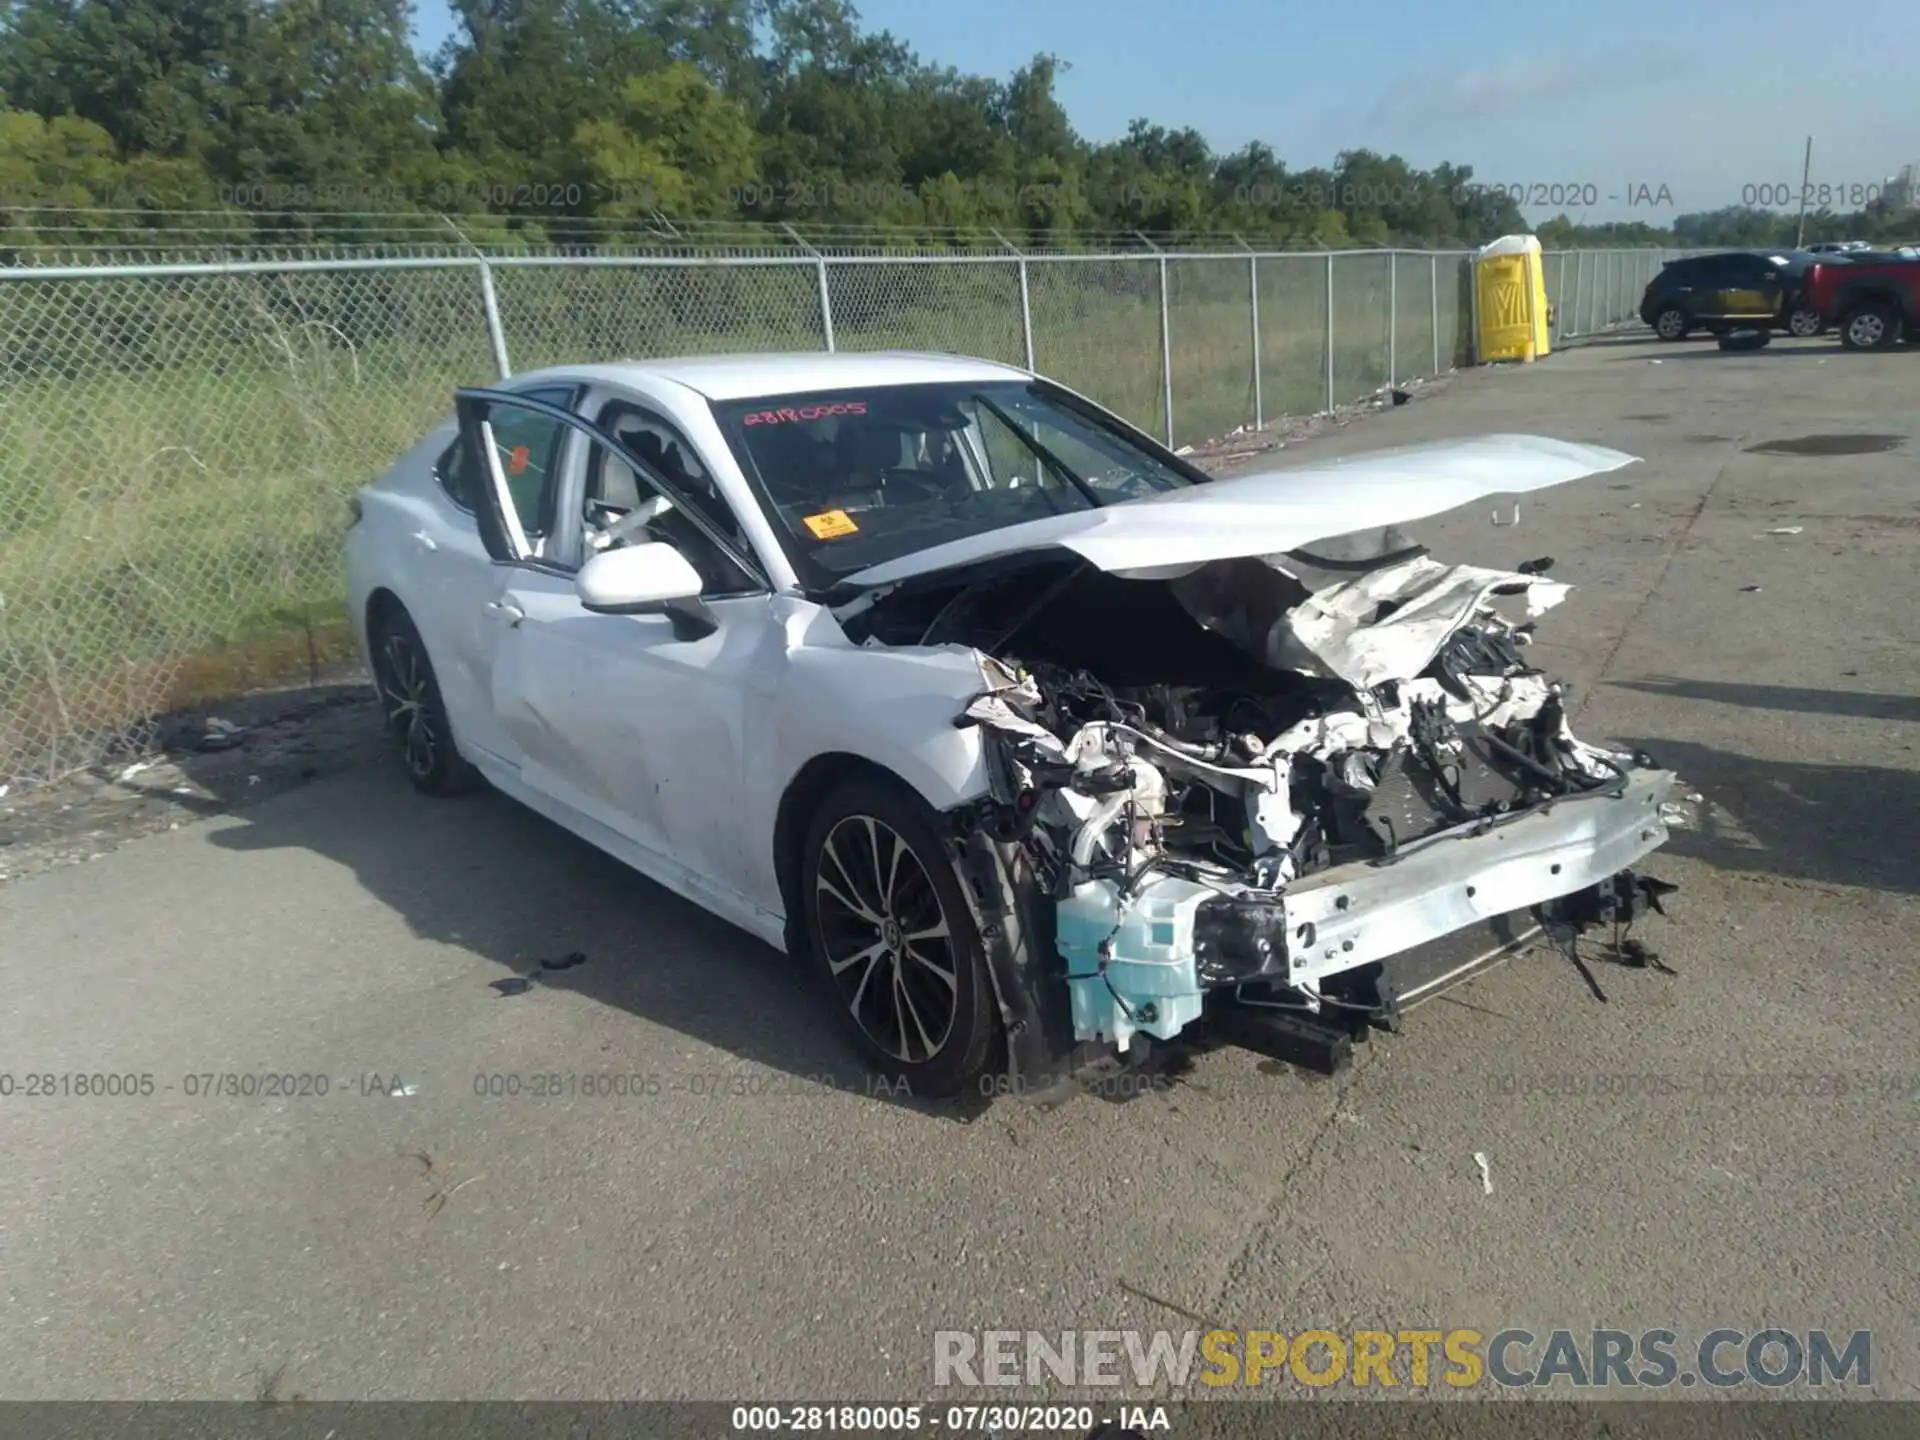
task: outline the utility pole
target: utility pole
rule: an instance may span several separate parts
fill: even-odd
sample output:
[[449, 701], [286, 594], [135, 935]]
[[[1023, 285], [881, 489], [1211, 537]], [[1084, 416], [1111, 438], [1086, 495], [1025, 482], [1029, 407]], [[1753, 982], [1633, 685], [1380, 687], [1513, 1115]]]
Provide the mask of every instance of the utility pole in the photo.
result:
[[1811, 154], [1814, 136], [1809, 135], [1806, 142], [1800, 203], [1795, 246], [1796, 250], [1804, 248], [1804, 233], [1810, 173]]

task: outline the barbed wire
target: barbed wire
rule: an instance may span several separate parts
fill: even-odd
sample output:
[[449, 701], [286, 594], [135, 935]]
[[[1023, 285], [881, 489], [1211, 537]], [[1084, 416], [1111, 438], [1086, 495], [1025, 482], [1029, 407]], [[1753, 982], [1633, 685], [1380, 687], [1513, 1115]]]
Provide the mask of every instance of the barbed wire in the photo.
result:
[[0, 262], [11, 265], [132, 264], [187, 258], [223, 259], [430, 258], [455, 255], [578, 254], [584, 253], [707, 256], [909, 257], [930, 252], [990, 255], [1260, 253], [1472, 248], [1455, 237], [1405, 237], [1395, 243], [1287, 236], [1219, 229], [1180, 232], [1108, 229], [1011, 235], [995, 227], [784, 222], [677, 218], [656, 212], [637, 217], [351, 210], [171, 209], [0, 205]]

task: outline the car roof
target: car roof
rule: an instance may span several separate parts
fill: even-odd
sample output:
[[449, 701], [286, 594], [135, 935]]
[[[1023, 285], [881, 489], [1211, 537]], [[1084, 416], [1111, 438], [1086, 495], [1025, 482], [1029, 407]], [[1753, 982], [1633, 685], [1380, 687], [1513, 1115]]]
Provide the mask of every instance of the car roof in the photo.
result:
[[822, 351], [667, 357], [559, 367], [515, 377], [516, 387], [546, 379], [578, 379], [648, 389], [647, 381], [666, 381], [686, 387], [713, 401], [938, 382], [976, 383], [1027, 379], [1030, 372], [979, 358], [917, 351], [833, 352]]

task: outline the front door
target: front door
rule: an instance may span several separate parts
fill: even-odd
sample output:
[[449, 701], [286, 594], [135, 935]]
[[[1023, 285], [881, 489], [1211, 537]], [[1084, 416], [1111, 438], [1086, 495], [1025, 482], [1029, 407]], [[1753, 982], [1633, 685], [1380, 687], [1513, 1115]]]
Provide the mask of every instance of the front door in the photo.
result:
[[[475, 452], [491, 456], [485, 533], [502, 560], [488, 613], [494, 636], [490, 672], [492, 713], [525, 786], [612, 831], [694, 885], [741, 891], [749, 868], [741, 820], [744, 738], [750, 707], [767, 703], [782, 641], [764, 579], [734, 539], [651, 465], [599, 428], [554, 407], [531, 407], [488, 391], [462, 393], [463, 428], [496, 437]], [[700, 598], [644, 614], [600, 614], [581, 605], [570, 555], [587, 555], [624, 543], [669, 543], [682, 552], [702, 577]], [[511, 483], [516, 453], [498, 444], [517, 411], [557, 418], [574, 432], [581, 451], [561, 482], [542, 498]], [[536, 555], [527, 530], [536, 518], [548, 541], [547, 557]], [[578, 537], [558, 532], [578, 525]]]
[[780, 640], [767, 594], [714, 599], [706, 607], [710, 621], [690, 626], [676, 615], [597, 615], [581, 607], [571, 576], [509, 567], [499, 602], [508, 612], [492, 671], [494, 714], [521, 757], [522, 781], [686, 870], [741, 891], [748, 869], [741, 794], [748, 709], [771, 698], [754, 696], [753, 677], [771, 673]]

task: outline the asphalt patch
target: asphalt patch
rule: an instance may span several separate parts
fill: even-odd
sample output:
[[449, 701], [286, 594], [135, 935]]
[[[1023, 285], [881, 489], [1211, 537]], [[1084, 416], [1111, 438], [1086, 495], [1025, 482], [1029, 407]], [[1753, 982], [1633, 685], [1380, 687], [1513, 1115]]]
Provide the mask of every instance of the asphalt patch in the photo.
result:
[[1904, 442], [1904, 435], [1853, 433], [1849, 434], [1819, 434], [1765, 442], [1747, 448], [1746, 453], [1804, 456], [1828, 456], [1882, 453], [1896, 449]]

